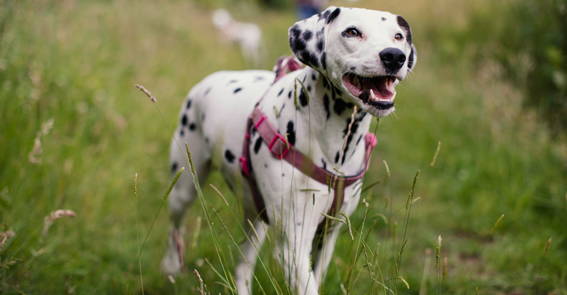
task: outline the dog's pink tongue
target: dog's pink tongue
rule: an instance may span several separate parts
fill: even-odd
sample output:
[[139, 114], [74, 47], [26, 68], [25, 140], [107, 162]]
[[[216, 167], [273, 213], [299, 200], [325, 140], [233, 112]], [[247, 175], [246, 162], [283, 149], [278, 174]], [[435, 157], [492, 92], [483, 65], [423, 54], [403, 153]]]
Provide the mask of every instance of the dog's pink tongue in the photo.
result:
[[394, 80], [386, 77], [377, 79], [373, 80], [365, 85], [368, 90], [369, 88], [370, 94], [370, 98], [373, 100], [392, 100], [395, 94]]

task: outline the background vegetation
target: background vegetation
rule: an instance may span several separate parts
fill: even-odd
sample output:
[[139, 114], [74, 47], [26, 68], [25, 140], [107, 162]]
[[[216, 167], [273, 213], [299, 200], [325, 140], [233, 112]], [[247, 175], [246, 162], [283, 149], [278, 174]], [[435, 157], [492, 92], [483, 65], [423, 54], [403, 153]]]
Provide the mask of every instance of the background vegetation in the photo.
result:
[[[201, 285], [193, 270], [197, 269], [208, 293], [231, 293], [231, 272], [239, 254], [235, 245], [244, 238], [241, 228], [236, 196], [232, 196], [217, 173], [207, 181], [219, 188], [229, 205], [207, 185], [204, 199], [189, 212], [187, 220], [187, 271], [172, 282], [159, 273], [159, 262], [164, 251], [168, 224], [163, 196], [170, 182], [167, 155], [170, 136], [177, 122], [178, 107], [189, 88], [207, 74], [217, 70], [248, 68], [235, 46], [220, 42], [210, 22], [210, 9], [227, 3], [220, 1], [14, 1], [0, 1], [0, 233], [0, 294], [125, 294], [198, 293]], [[560, 1], [508, 1], [496, 5], [487, 0], [416, 0], [399, 3], [388, 1], [330, 2], [334, 5], [353, 5], [392, 11], [405, 16], [413, 26], [419, 57], [416, 70], [399, 88], [397, 113], [376, 125], [379, 143], [366, 184], [379, 183], [363, 193], [369, 208], [362, 204], [351, 220], [354, 242], [346, 231], [342, 234], [322, 293], [333, 294], [567, 294], [567, 150], [561, 129], [555, 126], [552, 134], [543, 122], [564, 120], [565, 96], [565, 29], [564, 4]], [[293, 10], [264, 8], [251, 1], [240, 1], [230, 7], [237, 18], [261, 24], [266, 52], [263, 68], [270, 68], [276, 57], [288, 54], [286, 30], [295, 20]], [[267, 246], [257, 267], [255, 289], [258, 294], [287, 294], [282, 275]], [[54, 209], [72, 209], [77, 216], [57, 219], [46, 232], [43, 221]], [[142, 83], [159, 98], [154, 105], [133, 86]], [[544, 112], [523, 108], [522, 98]], [[410, 192], [416, 171], [420, 171], [413, 196]]]

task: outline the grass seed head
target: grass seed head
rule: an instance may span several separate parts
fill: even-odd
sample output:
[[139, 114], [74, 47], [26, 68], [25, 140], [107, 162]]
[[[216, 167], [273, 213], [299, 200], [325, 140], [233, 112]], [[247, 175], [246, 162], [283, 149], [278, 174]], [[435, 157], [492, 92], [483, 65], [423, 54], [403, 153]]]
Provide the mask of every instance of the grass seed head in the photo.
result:
[[0, 251], [4, 247], [8, 240], [15, 236], [15, 232], [11, 230], [9, 230], [5, 232], [0, 232]]
[[55, 220], [65, 217], [75, 217], [76, 215], [75, 211], [64, 209], [60, 209], [52, 212], [47, 216], [44, 219], [43, 236], [46, 236], [49, 230], [49, 229]]

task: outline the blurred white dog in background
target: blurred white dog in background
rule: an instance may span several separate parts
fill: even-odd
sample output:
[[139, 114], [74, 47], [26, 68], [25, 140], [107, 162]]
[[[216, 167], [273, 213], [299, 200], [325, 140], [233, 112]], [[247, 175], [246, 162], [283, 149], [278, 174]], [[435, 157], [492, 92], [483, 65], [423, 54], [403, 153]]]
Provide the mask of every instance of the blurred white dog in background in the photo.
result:
[[256, 66], [259, 65], [261, 58], [261, 30], [258, 25], [251, 23], [245, 23], [234, 20], [228, 11], [224, 9], [218, 9], [213, 12], [212, 19], [214, 25], [228, 41], [236, 43], [240, 46], [242, 54], [246, 60]]

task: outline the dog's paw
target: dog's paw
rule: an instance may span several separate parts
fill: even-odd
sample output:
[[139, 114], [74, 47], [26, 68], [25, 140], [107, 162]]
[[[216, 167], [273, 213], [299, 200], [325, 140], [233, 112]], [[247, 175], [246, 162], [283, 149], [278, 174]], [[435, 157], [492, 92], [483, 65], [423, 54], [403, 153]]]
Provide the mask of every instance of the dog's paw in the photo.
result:
[[167, 275], [175, 275], [182, 271], [184, 264], [184, 242], [180, 231], [173, 229], [170, 233], [167, 252], [161, 262], [161, 268], [163, 272]]
[[172, 251], [168, 251], [164, 258], [162, 259], [161, 264], [161, 269], [163, 273], [169, 276], [174, 276], [178, 274], [178, 273], [182, 271], [183, 265], [179, 260], [179, 255], [178, 257], [177, 253], [172, 253]]

